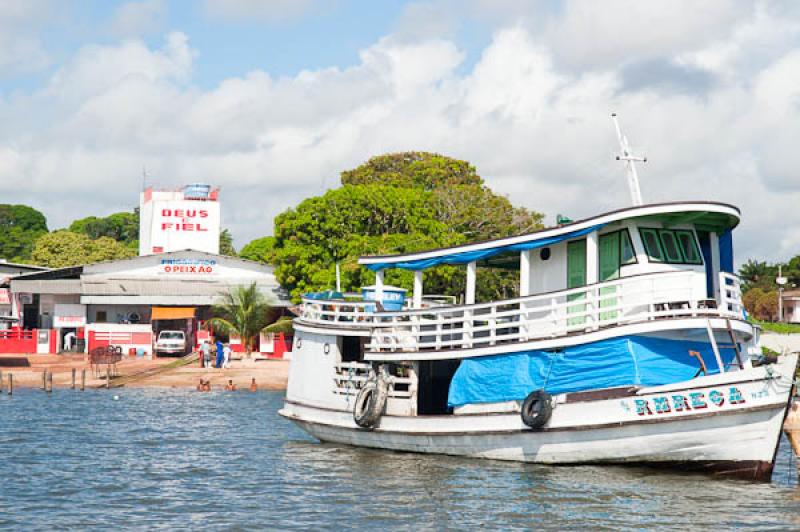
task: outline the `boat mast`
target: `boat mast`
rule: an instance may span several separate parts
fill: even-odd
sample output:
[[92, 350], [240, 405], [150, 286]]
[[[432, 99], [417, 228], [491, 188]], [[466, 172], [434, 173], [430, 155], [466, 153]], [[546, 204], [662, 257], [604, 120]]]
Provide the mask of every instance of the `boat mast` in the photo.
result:
[[632, 202], [635, 207], [643, 204], [635, 162], [646, 162], [647, 158], [633, 155], [628, 141], [627, 137], [622, 134], [618, 121], [616, 113], [611, 114], [616, 130], [621, 150], [621, 154], [616, 156], [616, 160], [624, 161], [627, 179]]

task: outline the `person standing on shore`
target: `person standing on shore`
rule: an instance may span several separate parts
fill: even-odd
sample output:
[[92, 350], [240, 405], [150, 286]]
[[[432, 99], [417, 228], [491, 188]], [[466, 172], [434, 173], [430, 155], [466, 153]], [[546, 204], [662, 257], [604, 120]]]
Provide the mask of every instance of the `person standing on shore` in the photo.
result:
[[222, 366], [225, 370], [229, 367], [229, 363], [231, 356], [232, 351], [229, 343], [224, 344], [223, 355], [223, 361]]
[[215, 367], [221, 370], [224, 357], [224, 347], [221, 341], [217, 339], [216, 344], [216, 356]]
[[209, 368], [211, 363], [211, 357], [210, 352], [211, 348], [208, 340], [204, 340], [201, 346], [201, 350], [203, 363], [203, 368]]
[[255, 378], [253, 376], [251, 383], [249, 387], [249, 391], [252, 392], [258, 391], [257, 390], [257, 386]]

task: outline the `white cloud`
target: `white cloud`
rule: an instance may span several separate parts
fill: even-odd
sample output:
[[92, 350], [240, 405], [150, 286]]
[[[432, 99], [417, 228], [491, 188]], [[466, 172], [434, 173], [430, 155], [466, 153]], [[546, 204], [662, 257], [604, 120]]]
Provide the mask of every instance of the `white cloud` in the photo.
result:
[[[760, 6], [752, 19], [731, 14], [715, 3], [707, 4], [722, 21], [705, 31], [672, 36], [662, 28], [652, 29], [654, 43], [642, 43], [647, 32], [635, 27], [634, 35], [615, 35], [620, 17], [653, 25], [650, 13], [617, 8], [616, 19], [589, 4], [571, 3], [560, 13], [547, 13], [538, 30], [518, 16], [515, 22], [496, 31], [476, 62], [465, 69], [463, 52], [450, 39], [388, 36], [362, 51], [357, 66], [303, 71], [294, 76], [276, 77], [258, 70], [225, 80], [209, 91], [191, 85], [196, 56], [184, 34], [172, 33], [161, 47], [151, 49], [135, 39], [112, 46], [86, 46], [62, 66], [44, 88], [0, 101], [0, 182], [4, 201], [27, 202], [45, 211], [54, 226], [65, 225], [74, 218], [132, 207], [145, 164], [153, 181], [166, 186], [201, 181], [222, 185], [223, 223], [232, 229], [238, 245], [271, 231], [273, 216], [305, 197], [338, 185], [338, 173], [382, 152], [412, 149], [432, 150], [471, 161], [494, 189], [509, 195], [513, 202], [546, 212], [551, 222], [557, 212], [579, 218], [629, 204], [622, 168], [612, 157], [617, 147], [609, 112], [619, 112], [623, 127], [634, 145], [647, 147], [649, 161], [639, 169], [645, 200], [703, 199], [732, 202], [743, 208], [743, 224], [736, 234], [740, 260], [758, 256], [774, 260], [800, 253], [800, 242], [794, 229], [800, 224], [797, 140], [800, 136], [799, 55], [789, 43], [798, 39], [797, 21]], [[632, 62], [658, 56], [660, 62], [639, 65], [669, 65], [707, 72], [712, 81], [700, 89], [670, 90], [670, 84], [630, 83], [630, 75], [642, 75], [643, 68], [628, 70], [620, 60], [629, 46], [639, 51]], [[576, 38], [592, 17], [599, 19], [586, 44], [558, 44], [553, 32], [559, 16], [565, 32]], [[663, 19], [667, 28], [694, 23], [681, 14]], [[659, 70], [660, 75], [676, 75], [672, 67]], [[699, 11], [696, 16], [707, 21], [711, 12]], [[602, 36], [610, 42], [591, 47]]]
[[49, 57], [38, 33], [40, 23], [48, 18], [51, 7], [43, 0], [6, 0], [0, 3], [0, 74], [37, 71], [49, 63]]
[[109, 24], [111, 33], [119, 37], [136, 37], [160, 32], [163, 28], [166, 21], [167, 9], [164, 0], [143, 0], [141, 1], [134, 1], [123, 4], [117, 8]]

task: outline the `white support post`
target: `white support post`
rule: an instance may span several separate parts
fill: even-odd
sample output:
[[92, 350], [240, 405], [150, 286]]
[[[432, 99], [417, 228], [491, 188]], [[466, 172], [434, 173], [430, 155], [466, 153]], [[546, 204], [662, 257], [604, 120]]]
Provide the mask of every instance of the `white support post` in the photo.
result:
[[716, 232], [709, 232], [709, 238], [711, 253], [712, 281], [713, 283], [714, 298], [719, 302], [721, 301], [721, 296], [719, 279], [720, 275], [720, 255], [719, 238]]
[[532, 281], [531, 276], [532, 270], [531, 266], [532, 254], [532, 250], [528, 250], [520, 252], [520, 297], [531, 295], [532, 291]]
[[379, 269], [376, 273], [376, 279], [375, 283], [376, 287], [376, 296], [375, 294], [376, 301], [383, 302], [384, 280], [384, 271]]
[[422, 308], [423, 286], [423, 271], [419, 270], [414, 272], [413, 295], [413, 308], [417, 309]]
[[712, 349], [714, 355], [719, 369], [719, 373], [725, 373], [725, 369], [718, 347], [713, 329], [711, 325], [710, 319], [706, 319], [706, 324], [707, 332]]
[[474, 304], [475, 302], [476, 283], [477, 263], [474, 261], [467, 264], [466, 286], [465, 295], [465, 304]]
[[[531, 295], [533, 290], [532, 285], [532, 250], [525, 250], [520, 253], [520, 291], [519, 296], [523, 297]], [[523, 302], [520, 305], [520, 316], [522, 322], [526, 322], [529, 318], [527, 303]], [[529, 335], [529, 328], [527, 324], [520, 327], [520, 336], [519, 341], [526, 342]]]
[[[599, 251], [598, 234], [596, 230], [587, 235], [586, 242], [586, 285], [592, 285], [598, 283], [599, 273]], [[586, 291], [587, 305], [587, 326], [592, 328], [596, 327], [599, 319], [598, 311], [599, 303], [594, 296], [596, 293], [596, 288]]]

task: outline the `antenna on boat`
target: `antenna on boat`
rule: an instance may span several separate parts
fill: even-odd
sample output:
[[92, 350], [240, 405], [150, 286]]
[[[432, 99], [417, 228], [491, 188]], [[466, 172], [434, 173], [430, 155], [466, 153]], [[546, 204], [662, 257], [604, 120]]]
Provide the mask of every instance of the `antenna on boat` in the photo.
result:
[[635, 162], [646, 162], [647, 158], [633, 155], [628, 141], [627, 137], [622, 134], [617, 117], [616, 113], [612, 113], [611, 115], [614, 122], [621, 149], [621, 154], [616, 156], [616, 160], [624, 161], [628, 184], [632, 202], [635, 207], [643, 204]]

